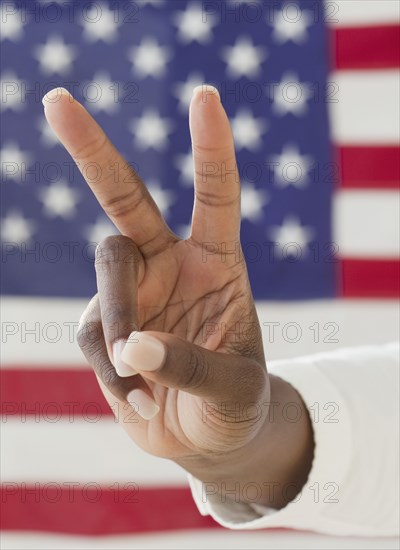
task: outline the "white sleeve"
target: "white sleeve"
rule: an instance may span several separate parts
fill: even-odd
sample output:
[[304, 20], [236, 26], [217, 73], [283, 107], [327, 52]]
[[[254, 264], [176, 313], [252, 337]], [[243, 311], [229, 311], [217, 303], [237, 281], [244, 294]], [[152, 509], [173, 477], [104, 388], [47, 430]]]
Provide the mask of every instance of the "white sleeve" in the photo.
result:
[[389, 344], [384, 346], [352, 348], [285, 361], [277, 361], [269, 365], [269, 372], [289, 382], [301, 395], [309, 411], [314, 433], [315, 447], [313, 463], [307, 482], [298, 496], [281, 510], [274, 510], [259, 505], [240, 502], [240, 494], [229, 500], [217, 494], [208, 494], [207, 487], [198, 480], [189, 475], [192, 493], [200, 512], [204, 515], [210, 514], [219, 524], [232, 529], [289, 528], [314, 531], [327, 534], [365, 536], [395, 536], [399, 530], [399, 421], [398, 414], [399, 392], [399, 344]]

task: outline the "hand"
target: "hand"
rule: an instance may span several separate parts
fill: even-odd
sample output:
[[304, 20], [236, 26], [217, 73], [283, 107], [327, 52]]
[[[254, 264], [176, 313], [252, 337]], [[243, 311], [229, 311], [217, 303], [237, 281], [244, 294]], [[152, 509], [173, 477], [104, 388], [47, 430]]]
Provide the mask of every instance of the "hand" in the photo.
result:
[[[190, 108], [190, 122], [195, 174], [195, 199], [191, 236], [185, 240], [178, 238], [166, 225], [143, 183], [118, 153], [86, 110], [65, 91], [58, 89], [47, 95], [44, 101], [47, 120], [75, 161], [105, 211], [124, 236], [109, 237], [98, 246], [95, 260], [98, 294], [90, 303], [81, 321], [79, 343], [89, 362], [94, 368], [105, 396], [115, 412], [117, 402], [119, 420], [135, 442], [152, 454], [173, 459], [203, 480], [243, 479], [268, 472], [276, 480], [305, 478], [310, 457], [310, 430], [306, 420], [294, 430], [268, 418], [272, 388], [280, 400], [278, 409], [289, 399], [303, 403], [291, 387], [278, 379], [268, 379], [260, 331], [239, 239], [240, 217], [240, 187], [230, 126], [216, 91], [210, 87], [195, 89]], [[89, 166], [97, 166], [95, 179], [90, 178]], [[132, 423], [131, 404], [140, 414]], [[268, 503], [278, 506], [284, 504], [279, 499]]]

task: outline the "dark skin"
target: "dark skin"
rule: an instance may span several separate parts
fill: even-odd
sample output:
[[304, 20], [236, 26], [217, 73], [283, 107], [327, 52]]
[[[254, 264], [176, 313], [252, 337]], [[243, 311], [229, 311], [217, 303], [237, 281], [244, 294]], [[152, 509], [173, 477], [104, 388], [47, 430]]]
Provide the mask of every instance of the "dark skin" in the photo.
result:
[[[104, 394], [115, 412], [118, 403], [119, 421], [135, 442], [149, 453], [173, 460], [202, 481], [214, 484], [222, 499], [225, 490], [238, 486], [241, 500], [247, 500], [240, 488], [251, 482], [260, 487], [257, 502], [280, 509], [301, 490], [310, 471], [313, 453], [313, 436], [308, 413], [299, 395], [288, 383], [267, 373], [260, 330], [245, 264], [240, 248], [240, 187], [231, 132], [227, 117], [218, 97], [211, 89], [195, 91], [191, 104], [190, 118], [195, 174], [195, 200], [191, 236], [185, 240], [178, 238], [166, 225], [143, 183], [114, 148], [100, 128], [80, 104], [65, 92], [55, 91], [44, 103], [47, 120], [81, 170], [104, 210], [121, 232], [121, 236], [109, 237], [99, 245], [95, 262], [98, 291], [82, 317], [78, 338], [82, 350], [95, 371]], [[144, 332], [162, 342], [165, 356], [156, 370], [132, 372], [132, 376], [117, 376], [112, 345], [119, 340], [127, 341], [132, 331]], [[127, 396], [134, 389], [140, 389], [161, 408], [149, 421], [136, 414], [134, 423]], [[285, 406], [290, 403], [302, 412], [297, 422], [290, 422], [284, 414]], [[99, 165], [101, 177], [90, 178], [89, 162]]]

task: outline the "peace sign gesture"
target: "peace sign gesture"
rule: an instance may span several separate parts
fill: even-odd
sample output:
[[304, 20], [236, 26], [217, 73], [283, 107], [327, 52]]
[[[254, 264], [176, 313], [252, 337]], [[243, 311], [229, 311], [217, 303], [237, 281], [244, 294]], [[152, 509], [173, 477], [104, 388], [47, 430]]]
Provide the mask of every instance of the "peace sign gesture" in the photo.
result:
[[[185, 241], [177, 237], [167, 226], [144, 184], [119, 154], [87, 111], [64, 90], [53, 90], [44, 99], [46, 119], [75, 161], [105, 212], [119, 229], [123, 236], [109, 237], [98, 246], [95, 262], [98, 290], [83, 316], [79, 333], [79, 343], [87, 359], [94, 369], [106, 398], [115, 410], [115, 402], [119, 403], [119, 419], [134, 441], [150, 453], [173, 459], [202, 479], [221, 479], [221, 466], [228, 455], [238, 478], [248, 475], [249, 453], [260, 467], [281, 448], [276, 443], [268, 453], [260, 448], [260, 433], [270, 438], [280, 430], [279, 425], [268, 420], [271, 387], [265, 364], [260, 330], [239, 239], [240, 221], [240, 186], [230, 125], [216, 90], [208, 85], [195, 89], [190, 108], [190, 125], [194, 163], [195, 198], [191, 234]], [[272, 469], [275, 476], [291, 475], [299, 469], [296, 451], [288, 458], [280, 457]], [[284, 383], [275, 378], [276, 395], [291, 392], [292, 399], [301, 399]], [[96, 178], [90, 179], [90, 167], [94, 163], [97, 167]], [[140, 413], [132, 422], [132, 407]]]

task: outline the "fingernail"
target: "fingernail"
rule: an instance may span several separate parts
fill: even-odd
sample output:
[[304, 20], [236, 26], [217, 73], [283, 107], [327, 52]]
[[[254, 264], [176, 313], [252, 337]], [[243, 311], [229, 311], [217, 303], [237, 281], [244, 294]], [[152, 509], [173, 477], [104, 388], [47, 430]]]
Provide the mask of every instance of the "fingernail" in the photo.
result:
[[46, 102], [53, 103], [54, 103], [60, 99], [62, 95], [64, 95], [69, 96], [72, 101], [73, 97], [68, 90], [62, 87], [58, 87], [51, 90], [42, 98], [42, 102], [44, 106], [46, 106]]
[[220, 101], [220, 96], [219, 92], [217, 88], [211, 85], [207, 84], [202, 84], [204, 85], [196, 86], [193, 90], [193, 96], [201, 93], [202, 95], [202, 101], [206, 103], [208, 95], [213, 95], [217, 97]]
[[133, 389], [127, 396], [127, 400], [134, 410], [145, 420], [149, 420], [156, 416], [160, 409], [160, 408], [151, 397], [146, 394], [143, 390], [139, 389]]
[[130, 377], [138, 373], [128, 365], [122, 361], [121, 357], [122, 351], [125, 346], [125, 340], [117, 340], [113, 345], [113, 364], [116, 370], [117, 374], [121, 377]]
[[138, 371], [153, 371], [161, 367], [165, 357], [165, 347], [159, 340], [145, 333], [135, 331], [130, 336], [121, 354], [122, 361]]

